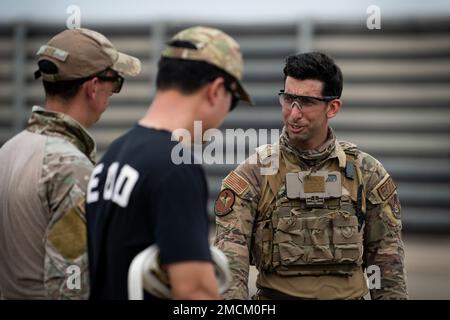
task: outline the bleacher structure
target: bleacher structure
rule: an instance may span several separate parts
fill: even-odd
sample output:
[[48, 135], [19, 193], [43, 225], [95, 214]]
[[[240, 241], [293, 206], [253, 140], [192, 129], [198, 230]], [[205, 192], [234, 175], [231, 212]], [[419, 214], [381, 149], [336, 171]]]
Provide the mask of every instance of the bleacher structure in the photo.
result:
[[[339, 139], [351, 141], [380, 160], [397, 182], [401, 201], [405, 232], [450, 232], [450, 19], [445, 17], [383, 21], [382, 30], [368, 30], [364, 22], [302, 20], [297, 23], [248, 25], [207, 25], [221, 28], [237, 39], [241, 46], [245, 60], [244, 82], [256, 102], [254, 108], [243, 104], [228, 116], [222, 128], [280, 129], [282, 125], [277, 93], [283, 86], [282, 70], [285, 57], [289, 54], [315, 50], [330, 54], [342, 68], [344, 77], [343, 107], [340, 114], [331, 122]], [[90, 130], [97, 142], [99, 157], [111, 142], [136, 122], [145, 112], [152, 99], [156, 66], [161, 49], [169, 37], [188, 25], [170, 22], [158, 22], [150, 25], [85, 25], [106, 34], [118, 49], [139, 57], [143, 63], [143, 70], [138, 77], [126, 80], [121, 93], [112, 97], [110, 106], [100, 121]], [[33, 80], [36, 63], [35, 54], [40, 45], [48, 41], [52, 35], [62, 30], [64, 26], [22, 23], [11, 25], [0, 25], [0, 145], [23, 128], [34, 104], [43, 105], [44, 96], [40, 81]], [[205, 165], [210, 189], [210, 211], [220, 187], [221, 180], [235, 165]]]

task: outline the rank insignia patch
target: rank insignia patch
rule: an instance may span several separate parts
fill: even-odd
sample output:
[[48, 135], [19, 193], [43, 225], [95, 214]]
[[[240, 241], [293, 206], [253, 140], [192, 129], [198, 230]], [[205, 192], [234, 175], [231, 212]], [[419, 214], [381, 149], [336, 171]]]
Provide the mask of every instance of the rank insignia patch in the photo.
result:
[[382, 200], [383, 201], [384, 201], [390, 197], [396, 189], [396, 185], [394, 183], [392, 178], [390, 176], [383, 184], [379, 186], [377, 190], [379, 195]]
[[233, 191], [229, 189], [223, 189], [219, 194], [217, 199], [215, 202], [215, 214], [218, 216], [224, 216], [228, 214], [233, 210], [233, 206], [235, 202], [235, 195]]

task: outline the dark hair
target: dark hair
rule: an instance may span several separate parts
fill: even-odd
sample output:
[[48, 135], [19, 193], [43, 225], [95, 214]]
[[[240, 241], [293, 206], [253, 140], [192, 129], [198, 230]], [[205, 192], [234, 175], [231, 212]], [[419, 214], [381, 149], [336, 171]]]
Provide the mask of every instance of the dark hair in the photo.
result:
[[68, 101], [75, 97], [79, 91], [81, 86], [87, 79], [80, 79], [82, 80], [76, 79], [78, 80], [72, 80], [52, 82], [47, 81], [43, 80], [43, 84], [46, 95], [54, 97], [56, 96], [66, 101]]
[[[54, 82], [42, 80], [46, 96], [58, 97], [66, 101], [70, 100], [77, 95], [83, 83], [91, 79], [96, 76], [106, 75], [106, 72], [111, 71], [117, 73], [113, 70], [108, 68], [107, 69], [97, 73], [94, 75], [78, 79], [58, 81]], [[56, 74], [58, 70], [57, 66], [52, 62], [46, 59], [39, 61], [39, 71], [48, 74]], [[99, 82], [103, 80], [99, 78]]]
[[[67, 101], [73, 98], [78, 92], [81, 86], [85, 79], [79, 79], [75, 80], [71, 80], [52, 82], [43, 80], [44, 90], [47, 96], [57, 96]], [[49, 60], [43, 59], [38, 62], [39, 69], [38, 73], [42, 72], [48, 74], [58, 74], [58, 68], [53, 62]]]
[[329, 56], [319, 52], [310, 52], [289, 56], [287, 57], [285, 66], [283, 70], [285, 77], [285, 81], [288, 76], [296, 79], [300, 79], [304, 80], [309, 79], [318, 80], [323, 82], [323, 89], [322, 96], [341, 96], [343, 85], [343, 78], [341, 70]]
[[[186, 60], [174, 58], [161, 57], [158, 63], [158, 70], [156, 78], [156, 85], [158, 90], [176, 89], [185, 94], [190, 94], [195, 92], [208, 83], [209, 83], [219, 77], [224, 77], [225, 87], [230, 88], [232, 83], [236, 81], [233, 76], [213, 65], [202, 61]], [[168, 43], [169, 46], [183, 48], [196, 49], [195, 45], [190, 42], [176, 40]]]

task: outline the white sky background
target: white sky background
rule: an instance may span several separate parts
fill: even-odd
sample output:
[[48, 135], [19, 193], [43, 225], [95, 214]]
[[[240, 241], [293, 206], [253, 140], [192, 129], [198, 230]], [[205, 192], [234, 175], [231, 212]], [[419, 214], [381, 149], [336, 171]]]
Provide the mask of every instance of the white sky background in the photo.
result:
[[346, 19], [365, 20], [368, 16], [366, 10], [369, 5], [376, 5], [380, 7], [382, 18], [404, 17], [439, 16], [450, 16], [450, 0], [412, 0], [408, 1], [378, 0], [350, 0], [346, 1], [294, 0], [194, 0], [84, 0], [1, 0], [0, 5], [0, 23], [22, 20], [26, 21], [60, 23], [64, 25], [69, 14], [65, 11], [71, 5], [78, 5], [81, 10], [81, 23], [103, 23], [114, 24], [140, 22], [150, 22], [160, 20], [164, 20], [188, 22], [193, 21], [210, 21], [220, 23], [242, 23], [291, 22], [303, 17], [336, 20]]

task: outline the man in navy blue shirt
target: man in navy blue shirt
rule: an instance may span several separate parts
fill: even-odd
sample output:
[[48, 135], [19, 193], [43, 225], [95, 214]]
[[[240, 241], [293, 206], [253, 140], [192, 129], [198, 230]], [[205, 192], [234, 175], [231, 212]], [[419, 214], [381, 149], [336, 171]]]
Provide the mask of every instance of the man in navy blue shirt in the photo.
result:
[[[88, 187], [86, 202], [88, 233], [88, 246], [91, 288], [91, 299], [127, 299], [127, 276], [130, 264], [135, 256], [153, 243], [159, 246], [161, 264], [167, 272], [173, 297], [177, 299], [218, 299], [219, 295], [208, 243], [207, 187], [203, 167], [192, 162], [177, 164], [171, 157], [172, 151], [178, 142], [172, 139], [175, 129], [185, 129], [194, 137], [194, 121], [202, 120], [202, 130], [219, 127], [228, 112], [234, 108], [240, 99], [251, 103], [251, 99], [241, 84], [243, 66], [242, 55], [237, 42], [220, 30], [202, 27], [193, 27], [182, 31], [174, 36], [163, 51], [158, 67], [156, 95], [146, 115], [131, 129], [112, 143], [108, 150], [93, 171]], [[146, 298], [156, 298], [146, 293]]]

